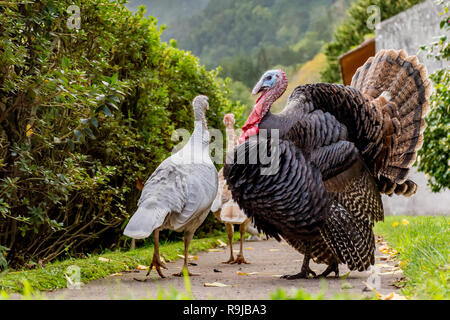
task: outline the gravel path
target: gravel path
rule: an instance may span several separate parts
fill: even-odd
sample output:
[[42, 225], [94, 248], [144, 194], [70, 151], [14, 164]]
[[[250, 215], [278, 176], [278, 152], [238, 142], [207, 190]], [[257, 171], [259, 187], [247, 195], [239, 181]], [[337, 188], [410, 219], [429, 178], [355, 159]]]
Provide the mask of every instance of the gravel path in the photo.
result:
[[[270, 299], [270, 293], [279, 288], [283, 288], [289, 292], [294, 289], [301, 288], [313, 294], [320, 291], [321, 283], [320, 279], [304, 279], [290, 280], [280, 279], [280, 275], [298, 273], [303, 257], [286, 243], [273, 240], [247, 241], [244, 245], [245, 257], [251, 264], [233, 265], [220, 263], [228, 259], [228, 248], [223, 248], [218, 252], [199, 252], [196, 260], [191, 260], [198, 265], [190, 267], [191, 272], [200, 273], [200, 276], [191, 277], [192, 292], [195, 299]], [[114, 275], [85, 284], [79, 289], [63, 289], [44, 293], [48, 299], [138, 299], [156, 297], [158, 288], [169, 289], [174, 288], [185, 293], [184, 279], [172, 276], [172, 273], [179, 272], [182, 264], [182, 258], [173, 262], [167, 263], [168, 270], [162, 270], [167, 277], [161, 280], [153, 270], [147, 282], [139, 282], [134, 279], [144, 279], [147, 271], [141, 270]], [[351, 272], [346, 279], [330, 277], [326, 279], [327, 289], [325, 297], [331, 297], [338, 292], [346, 292], [360, 296], [371, 294], [364, 291], [365, 282], [372, 273], [367, 272]], [[385, 295], [399, 291], [392, 284], [403, 276], [401, 271], [396, 271], [393, 260], [378, 250], [381, 245], [386, 245], [380, 239], [377, 248], [377, 256], [376, 265], [379, 269], [381, 285], [377, 291]], [[318, 265], [312, 262], [311, 269], [319, 273], [326, 269], [326, 265]], [[226, 287], [205, 287], [204, 284], [217, 282], [230, 286]], [[345, 266], [340, 265], [340, 275], [343, 276], [349, 272]], [[234, 248], [239, 248], [237, 243]]]

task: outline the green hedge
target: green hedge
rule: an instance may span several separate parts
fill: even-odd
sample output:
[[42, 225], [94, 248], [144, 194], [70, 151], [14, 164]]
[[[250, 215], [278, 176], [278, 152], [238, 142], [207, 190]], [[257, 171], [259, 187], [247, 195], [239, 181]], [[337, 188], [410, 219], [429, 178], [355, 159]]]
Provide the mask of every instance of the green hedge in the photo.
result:
[[[435, 192], [450, 188], [450, 171], [449, 167], [450, 151], [450, 68], [445, 67], [429, 75], [434, 84], [435, 89], [430, 99], [432, 111], [426, 116], [427, 127], [424, 133], [424, 143], [422, 148], [418, 152], [419, 157], [418, 166], [418, 170], [426, 173], [431, 189]], [[448, 62], [450, 57], [450, 49], [448, 36], [450, 29], [450, 20], [449, 5], [447, 2], [441, 15], [440, 28], [442, 33], [438, 40], [430, 44], [428, 48], [428, 54], [438, 60]], [[441, 1], [442, 5], [445, 2]]]
[[[222, 116], [234, 108], [228, 98], [228, 83], [217, 77], [217, 71], [206, 71], [195, 56], [160, 41], [161, 30], [157, 28], [155, 17], [144, 18], [144, 8], [134, 14], [125, 8], [122, 1], [96, 0], [44, 0], [40, 1], [9, 1], [0, 7], [0, 187], [0, 268], [4, 267], [4, 256], [13, 268], [28, 263], [48, 262], [66, 252], [71, 254], [118, 245], [123, 227], [135, 209], [140, 190], [136, 187], [138, 179], [145, 181], [162, 160], [169, 155], [174, 145], [170, 138], [174, 128], [193, 129], [191, 100], [200, 93], [210, 97], [210, 109], [207, 116], [210, 127], [223, 129]], [[74, 17], [66, 10], [72, 3], [80, 7], [81, 29], [68, 28], [68, 20]]]

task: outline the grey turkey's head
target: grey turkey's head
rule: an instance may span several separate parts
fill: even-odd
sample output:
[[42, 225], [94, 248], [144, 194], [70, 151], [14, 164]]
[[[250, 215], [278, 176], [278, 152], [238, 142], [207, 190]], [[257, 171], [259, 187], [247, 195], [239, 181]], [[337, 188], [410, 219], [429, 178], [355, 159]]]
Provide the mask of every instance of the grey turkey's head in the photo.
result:
[[199, 95], [194, 98], [193, 103], [194, 115], [195, 121], [203, 121], [206, 127], [206, 123], [205, 112], [209, 107], [208, 97], [203, 95]]
[[206, 110], [209, 109], [209, 104], [208, 100], [209, 100], [207, 96], [201, 95], [199, 95], [195, 97], [193, 101], [193, 105], [195, 120], [201, 120], [204, 115]]

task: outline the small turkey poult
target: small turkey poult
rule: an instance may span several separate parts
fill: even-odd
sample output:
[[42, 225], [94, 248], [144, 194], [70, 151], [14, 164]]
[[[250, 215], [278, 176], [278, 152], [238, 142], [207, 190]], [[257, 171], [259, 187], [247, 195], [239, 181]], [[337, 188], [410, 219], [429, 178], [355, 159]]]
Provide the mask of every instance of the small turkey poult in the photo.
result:
[[[154, 266], [160, 277], [165, 278], [160, 268], [166, 268], [159, 255], [159, 230], [169, 229], [184, 233], [185, 252], [183, 269], [188, 269], [188, 250], [190, 242], [197, 228], [203, 223], [209, 212], [217, 192], [218, 182], [217, 171], [210, 157], [209, 150], [210, 136], [207, 127], [205, 112], [209, 107], [207, 96], [199, 95], [193, 101], [193, 105], [195, 121], [195, 126], [193, 134], [185, 146], [179, 151], [163, 161], [150, 177], [145, 184], [138, 202], [138, 209], [131, 218], [124, 231], [125, 235], [135, 239], [142, 239], [148, 237], [153, 231], [155, 241], [153, 258], [147, 276], [148, 276]], [[183, 275], [183, 271], [173, 275], [178, 276]], [[188, 271], [189, 275], [196, 275]]]
[[[310, 259], [328, 266], [321, 276], [326, 276], [332, 272], [338, 277], [338, 264], [346, 264], [350, 270], [364, 271], [374, 264], [375, 242], [373, 230], [374, 222], [383, 220], [384, 213], [380, 194], [410, 196], [416, 192], [418, 186], [408, 178], [409, 171], [423, 142], [424, 118], [429, 108], [430, 85], [425, 67], [415, 56], [409, 56], [402, 50], [381, 50], [356, 71], [350, 86], [322, 83], [298, 86], [292, 92], [284, 109], [278, 114], [271, 114], [270, 107], [287, 89], [287, 78], [283, 70], [271, 70], [266, 72], [253, 90], [254, 94], [261, 93], [244, 126], [239, 145], [234, 150], [235, 163], [227, 161], [224, 167], [224, 176], [234, 199], [249, 217], [253, 218], [257, 228], [278, 240], [284, 239], [305, 256], [299, 274], [285, 275], [285, 279], [306, 278], [316, 273], [309, 268]], [[270, 175], [263, 174], [263, 162], [252, 163], [247, 160], [262, 148], [272, 153], [271, 139], [258, 139], [262, 129], [269, 130], [278, 130], [279, 139], [277, 149], [279, 170]]]
[[[259, 234], [256, 229], [251, 227], [251, 222], [250, 220], [239, 207], [237, 203], [233, 201], [231, 193], [227, 186], [226, 182], [223, 175], [223, 167], [219, 172], [219, 185], [217, 195], [210, 210], [215, 214], [216, 218], [225, 224], [228, 236], [230, 252], [229, 260], [223, 263], [237, 264], [248, 263], [243, 256], [243, 245], [245, 232], [247, 231], [259, 240]], [[235, 118], [233, 114], [225, 114], [223, 121], [226, 127], [227, 145], [227, 152], [231, 152], [238, 143], [238, 139], [234, 129]], [[233, 250], [233, 224], [240, 224], [240, 251], [236, 259], [234, 259]]]

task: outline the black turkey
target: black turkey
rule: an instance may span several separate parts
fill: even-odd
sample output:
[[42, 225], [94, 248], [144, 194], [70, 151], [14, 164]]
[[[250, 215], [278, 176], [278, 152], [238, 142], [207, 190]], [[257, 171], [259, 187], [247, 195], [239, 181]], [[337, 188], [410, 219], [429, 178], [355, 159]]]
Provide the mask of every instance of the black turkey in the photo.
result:
[[[383, 220], [384, 215], [380, 193], [410, 196], [416, 192], [418, 186], [412, 181], [407, 179], [409, 171], [423, 142], [424, 118], [427, 111], [430, 88], [425, 67], [413, 56], [408, 57], [404, 51], [382, 50], [357, 70], [350, 86], [323, 83], [299, 86], [293, 90], [283, 111], [278, 114], [269, 113], [270, 107], [286, 90], [287, 80], [283, 70], [273, 70], [266, 72], [253, 90], [254, 94], [262, 92], [244, 126], [239, 145], [227, 157], [224, 174], [234, 199], [260, 230], [278, 240], [284, 239], [305, 256], [300, 274], [283, 276], [289, 279], [308, 277], [315, 274], [309, 267], [309, 259], [329, 265], [321, 276], [335, 272], [336, 278], [339, 273], [338, 264], [346, 264], [350, 270], [364, 271], [374, 264], [375, 241], [373, 231], [374, 222]], [[277, 158], [279, 166], [277, 171], [269, 175], [263, 171], [267, 168], [260, 156], [266, 153]], [[278, 129], [279, 140], [269, 134], [271, 129]], [[261, 139], [262, 128], [267, 130], [267, 139]]]

